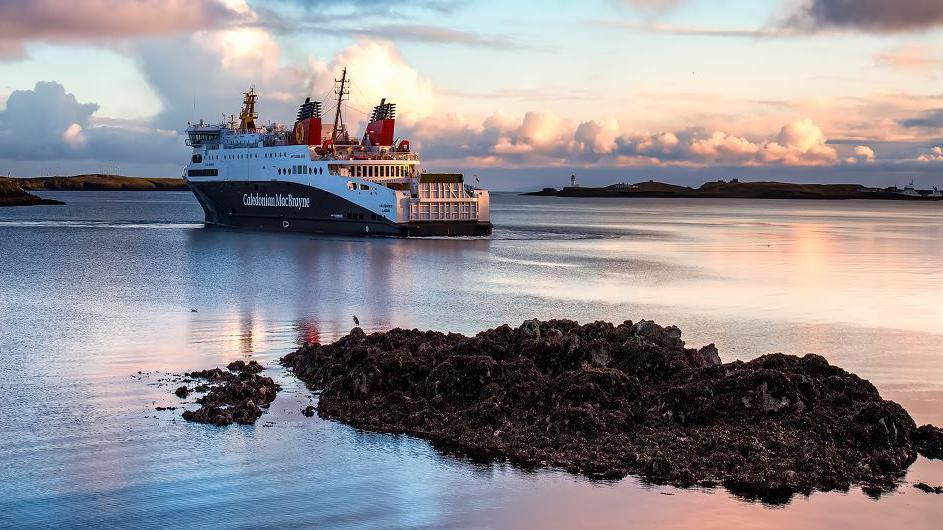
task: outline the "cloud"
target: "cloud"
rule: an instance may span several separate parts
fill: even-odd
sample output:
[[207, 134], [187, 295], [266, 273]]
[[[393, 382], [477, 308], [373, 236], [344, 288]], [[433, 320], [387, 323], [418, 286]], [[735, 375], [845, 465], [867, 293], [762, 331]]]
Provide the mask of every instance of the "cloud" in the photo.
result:
[[901, 120], [900, 123], [903, 127], [910, 128], [943, 129], [943, 108], [938, 109], [933, 109], [925, 111], [919, 116]]
[[64, 141], [69, 130], [74, 131], [67, 136], [77, 137], [75, 126], [80, 131], [82, 126], [88, 124], [90, 116], [100, 107], [93, 103], [82, 104], [77, 101], [74, 95], [66, 93], [62, 85], [52, 82], [37, 82], [33, 90], [18, 90], [11, 93], [6, 103], [6, 107], [0, 114], [0, 158], [38, 158], [43, 159], [70, 155], [69, 145]]
[[875, 65], [903, 70], [918, 71], [931, 70], [941, 65], [941, 61], [932, 55], [926, 48], [915, 46], [907, 46], [896, 50], [877, 54], [875, 57]]
[[637, 9], [645, 11], [664, 11], [678, 6], [683, 0], [615, 0], [618, 4], [628, 5]]
[[875, 159], [875, 154], [872, 148], [865, 146], [856, 146], [854, 152], [855, 157], [863, 160], [867, 162], [873, 162]]
[[23, 43], [37, 41], [61, 43], [80, 42], [119, 38], [175, 34], [248, 21], [252, 12], [239, 0], [138, 0], [134, 1], [94, 0], [72, 0], [65, 2], [58, 0], [0, 0], [0, 60], [22, 57], [26, 51]]
[[128, 46], [125, 50], [138, 66], [139, 71], [160, 99], [160, 112], [154, 117], [153, 124], [158, 128], [178, 130], [186, 126], [187, 121], [202, 118], [215, 122], [220, 120], [221, 116], [237, 113], [241, 104], [242, 92], [253, 86], [262, 94], [258, 108], [263, 124], [268, 119], [287, 119], [294, 114], [308, 87], [309, 73], [303, 68], [283, 64], [281, 49], [274, 37], [264, 29], [252, 27], [237, 28], [197, 32], [185, 38], [162, 38], [142, 39]]
[[[825, 135], [810, 119], [797, 120], [782, 127], [774, 138], [753, 140], [718, 130], [713, 131], [697, 128], [649, 133], [625, 131], [614, 119], [573, 123], [548, 112], [528, 112], [521, 119], [502, 114], [495, 114], [487, 118], [479, 125], [472, 124], [460, 116], [452, 115], [445, 119], [434, 116], [425, 120], [406, 124], [410, 134], [427, 159], [483, 166], [523, 167], [571, 165], [575, 164], [614, 166], [657, 165], [698, 166], [724, 165], [759, 166], [814, 166], [840, 163], [837, 150], [828, 144]], [[854, 156], [867, 160], [868, 154], [862, 150]]]
[[930, 148], [928, 152], [918, 157], [918, 161], [926, 163], [935, 162], [943, 162], [943, 147], [936, 146], [931, 148]]
[[[68, 2], [57, 0], [0, 0], [0, 60], [19, 59], [26, 55], [25, 43], [38, 41], [55, 43], [88, 42], [106, 42], [121, 39], [176, 35], [216, 29], [254, 28], [282, 33], [311, 33], [340, 35], [506, 49], [525, 49], [511, 38], [503, 35], [489, 35], [434, 25], [388, 23], [390, 16], [399, 9], [444, 13], [452, 11], [459, 4], [450, 0], [430, 0], [405, 4], [388, 0], [309, 1], [303, 0], [285, 0], [270, 3], [254, 9], [244, 0], [75, 0]], [[317, 20], [323, 20], [326, 12], [346, 13], [350, 16], [338, 16], [342, 21], [381, 17], [382, 22], [354, 28], [343, 24], [315, 25], [309, 22], [315, 9], [318, 14]], [[302, 12], [289, 10], [289, 16], [272, 7], [294, 6], [303, 8]]]
[[166, 162], [171, 156], [181, 160], [185, 153], [182, 138], [173, 132], [148, 129], [136, 130], [121, 127], [96, 125], [91, 116], [100, 108], [95, 103], [81, 103], [58, 82], [38, 82], [32, 90], [18, 90], [11, 93], [4, 108], [0, 113], [0, 159], [15, 160], [74, 160], [85, 159], [154, 162]]
[[279, 0], [275, 3], [298, 6], [310, 10], [317, 10], [320, 14], [327, 10], [334, 10], [360, 16], [387, 16], [405, 10], [415, 10], [430, 11], [438, 13], [451, 13], [466, 3], [460, 0], [416, 0], [409, 2], [403, 2], [399, 0]]
[[[151, 37], [129, 43], [122, 49], [132, 58], [161, 101], [161, 111], [150, 120], [134, 123], [95, 116], [97, 104], [79, 102], [58, 83], [39, 84], [32, 90], [11, 93], [6, 109], [0, 112], [0, 158], [31, 160], [135, 160], [174, 164], [186, 159], [186, 150], [179, 132], [188, 121], [203, 117], [215, 121], [239, 110], [242, 90], [254, 84], [261, 95], [258, 108], [261, 121], [291, 121], [300, 102], [307, 94], [324, 101], [328, 122], [335, 79], [345, 65], [354, 82], [346, 121], [351, 131], [358, 133], [371, 107], [383, 96], [398, 104], [398, 133], [413, 140], [428, 161], [467, 167], [564, 167], [572, 165], [606, 167], [648, 166], [699, 167], [721, 166], [742, 167], [826, 166], [874, 161], [874, 151], [862, 144], [871, 140], [849, 137], [839, 146], [829, 142], [820, 125], [809, 118], [794, 120], [779, 116], [772, 123], [789, 123], [760, 135], [728, 130], [727, 121], [699, 120], [715, 126], [641, 130], [644, 126], [623, 124], [612, 118], [575, 121], [552, 112], [534, 111], [513, 115], [498, 113], [472, 120], [455, 113], [441, 113], [435, 106], [440, 94], [430, 80], [421, 75], [390, 41], [362, 38], [331, 57], [308, 57], [306, 66], [283, 62], [280, 44], [269, 30], [252, 25], [199, 31], [185, 38]], [[13, 132], [36, 126], [28, 135], [37, 139], [28, 148], [16, 150], [22, 136]], [[813, 108], [789, 115], [829, 116]], [[834, 133], [836, 126], [825, 121], [826, 128]], [[914, 164], [912, 149], [905, 157]]]
[[867, 163], [873, 163], [875, 159], [875, 154], [872, 148], [868, 146], [859, 145], [854, 148], [851, 155], [844, 160], [848, 164], [855, 164], [860, 162]]
[[788, 27], [735, 28], [729, 27], [695, 26], [683, 26], [659, 23], [618, 20], [605, 19], [588, 22], [591, 26], [608, 29], [635, 31], [665, 35], [729, 38], [768, 39], [788, 38], [811, 35], [808, 30]]
[[[361, 111], [365, 113], [382, 98], [387, 98], [397, 104], [398, 116], [426, 116], [432, 113], [435, 105], [435, 93], [432, 83], [409, 65], [392, 43], [363, 38], [339, 53], [328, 62], [314, 57], [309, 58], [309, 67], [306, 73], [309, 93], [316, 97], [327, 95], [333, 99], [334, 81], [345, 66], [352, 81], [352, 105], [359, 106]], [[324, 102], [330, 106], [330, 99]]]
[[788, 25], [796, 27], [814, 29], [847, 29], [880, 33], [919, 31], [927, 30], [943, 24], [943, 2], [935, 0], [808, 0], [789, 19]]
[[383, 24], [366, 27], [344, 27], [340, 26], [317, 28], [317, 31], [338, 34], [348, 34], [387, 40], [407, 41], [459, 45], [499, 49], [525, 49], [526, 47], [506, 36], [499, 36], [482, 34], [445, 27], [417, 24]]
[[361, 38], [329, 59], [309, 55], [306, 65], [286, 64], [282, 61], [282, 51], [275, 37], [263, 28], [245, 27], [199, 32], [186, 39], [147, 39], [128, 47], [128, 52], [161, 101], [161, 110], [154, 119], [155, 127], [180, 130], [188, 121], [202, 118], [214, 122], [239, 110], [242, 92], [253, 85], [260, 95], [258, 107], [261, 123], [291, 120], [305, 96], [322, 101], [328, 114], [334, 99], [334, 82], [345, 66], [352, 81], [347, 121], [352, 130], [358, 119], [366, 119], [370, 109], [385, 97], [397, 103], [400, 117], [410, 114], [421, 116], [432, 113], [436, 98], [432, 84], [407, 63], [393, 44], [387, 41]]
[[269, 33], [261, 28], [240, 27], [200, 32], [185, 39], [156, 38], [146, 39], [128, 46], [127, 51], [135, 61], [161, 101], [162, 110], [148, 120], [136, 122], [94, 116], [99, 107], [94, 103], [80, 102], [58, 82], [40, 82], [31, 90], [18, 90], [11, 93], [0, 111], [0, 160], [89, 160], [173, 164], [186, 160], [186, 151], [181, 132], [188, 122], [201, 117], [216, 121], [239, 110], [242, 90], [254, 85], [261, 94], [258, 108], [262, 122], [291, 120], [300, 102], [309, 94], [324, 100], [329, 109], [335, 78], [346, 65], [353, 82], [346, 121], [353, 132], [362, 130], [357, 120], [384, 96], [399, 104], [400, 116], [418, 119], [433, 113], [436, 95], [432, 84], [408, 64], [391, 43], [362, 39], [328, 60], [311, 57], [307, 68], [282, 64], [280, 46]]

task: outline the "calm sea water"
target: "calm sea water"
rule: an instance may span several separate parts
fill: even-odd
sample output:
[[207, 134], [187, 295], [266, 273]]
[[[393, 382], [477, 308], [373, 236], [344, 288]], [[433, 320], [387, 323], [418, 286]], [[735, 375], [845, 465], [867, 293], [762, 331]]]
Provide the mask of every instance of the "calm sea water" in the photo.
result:
[[[748, 359], [767, 352], [816, 353], [874, 382], [884, 396], [902, 403], [920, 423], [943, 423], [943, 204], [888, 202], [557, 199], [497, 194], [493, 200], [494, 236], [488, 239], [444, 240], [353, 239], [208, 230], [201, 227], [201, 209], [189, 193], [69, 192], [45, 194], [69, 202], [65, 207], [0, 208], [0, 526], [262, 527], [305, 526], [332, 528], [728, 528], [939, 527], [943, 498], [916, 491], [909, 482], [943, 483], [943, 463], [918, 460], [897, 492], [874, 501], [857, 490], [800, 497], [778, 508], [743, 501], [722, 490], [686, 490], [645, 485], [633, 478], [601, 484], [553, 470], [525, 473], [505, 465], [480, 465], [439, 453], [419, 439], [362, 432], [298, 412], [314, 398], [275, 362], [305, 340], [330, 341], [350, 330], [354, 314], [368, 331], [400, 326], [465, 332], [531, 318], [567, 317], [582, 321], [650, 318], [682, 327], [689, 345], [716, 342], [724, 359]], [[154, 411], [155, 405], [177, 405], [167, 373], [210, 367], [249, 357], [263, 362], [286, 389], [255, 426], [210, 427], [183, 422], [178, 411]]]

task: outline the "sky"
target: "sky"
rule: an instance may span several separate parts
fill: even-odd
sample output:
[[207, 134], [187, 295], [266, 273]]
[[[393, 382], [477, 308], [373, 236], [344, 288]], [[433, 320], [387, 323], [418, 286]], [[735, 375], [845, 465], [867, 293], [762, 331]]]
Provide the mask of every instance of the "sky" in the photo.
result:
[[179, 176], [188, 157], [183, 134], [189, 120], [217, 121], [239, 110], [243, 91], [253, 85], [259, 93], [260, 122], [290, 122], [306, 95], [323, 101], [330, 110], [334, 79], [346, 65], [353, 81], [345, 116], [361, 130], [370, 109], [384, 96], [397, 104], [397, 136], [408, 137], [430, 171], [459, 171], [480, 176], [483, 184], [499, 191], [564, 185], [574, 173], [582, 184], [595, 184], [652, 179], [691, 185], [719, 178], [902, 185], [914, 180], [919, 189], [943, 183], [943, 0], [592, 0], [576, 1], [419, 0], [410, 2], [377, 0], [0, 0], [0, 173], [21, 176], [102, 172], [147, 176]]

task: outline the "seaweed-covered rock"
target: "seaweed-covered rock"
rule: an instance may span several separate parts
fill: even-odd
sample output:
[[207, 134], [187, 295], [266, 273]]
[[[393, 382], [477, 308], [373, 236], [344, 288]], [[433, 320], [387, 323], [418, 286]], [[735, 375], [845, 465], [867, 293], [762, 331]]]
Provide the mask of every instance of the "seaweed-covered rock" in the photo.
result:
[[772, 502], [787, 502], [793, 494], [860, 486], [875, 496], [893, 488], [920, 451], [931, 457], [940, 440], [938, 428], [917, 426], [901, 406], [882, 399], [873, 385], [817, 356], [765, 355], [748, 362], [722, 363], [716, 347], [686, 348], [679, 329], [650, 321], [582, 324], [566, 320], [526, 321], [518, 329], [505, 325], [468, 337], [459, 334], [399, 329], [368, 335], [358, 328], [331, 345], [308, 344], [281, 360], [312, 389], [321, 390], [317, 414], [373, 431], [411, 434], [432, 440], [438, 447], [486, 459], [507, 459], [523, 466], [555, 466], [594, 477], [619, 478], [632, 473], [653, 482], [687, 486], [723, 485], [740, 496]]
[[233, 372], [244, 373], [255, 373], [253, 374], [261, 373], [265, 368], [257, 362], [251, 359], [248, 363], [242, 360], [237, 360], [227, 364], [227, 369]]
[[920, 452], [929, 458], [943, 459], [943, 429], [938, 428], [931, 425], [923, 425], [917, 429], [913, 436], [913, 438]]
[[914, 487], [926, 493], [943, 494], [943, 486], [932, 486], [922, 482], [920, 482], [916, 484], [915, 483]]
[[206, 394], [195, 401], [202, 406], [196, 410], [183, 412], [183, 418], [189, 421], [219, 425], [227, 425], [234, 422], [242, 424], [253, 424], [262, 415], [262, 409], [267, 407], [275, 398], [281, 388], [270, 377], [262, 376], [263, 367], [255, 361], [234, 361], [227, 366], [229, 372], [218, 368], [187, 373], [189, 377], [207, 380], [207, 384], [195, 387], [194, 391], [205, 390]]

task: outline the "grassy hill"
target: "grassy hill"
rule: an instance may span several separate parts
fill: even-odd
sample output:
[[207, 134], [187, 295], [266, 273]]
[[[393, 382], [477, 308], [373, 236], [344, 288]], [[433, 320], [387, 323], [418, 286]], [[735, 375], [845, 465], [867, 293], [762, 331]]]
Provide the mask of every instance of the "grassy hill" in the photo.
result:
[[755, 199], [827, 199], [832, 200], [855, 199], [921, 200], [939, 200], [939, 197], [930, 196], [927, 190], [916, 196], [905, 196], [893, 189], [879, 189], [869, 188], [856, 184], [802, 184], [766, 181], [757, 182], [723, 181], [709, 181], [696, 188], [674, 185], [651, 180], [632, 184], [615, 184], [603, 187], [572, 186], [557, 190], [553, 188], [545, 188], [538, 192], [527, 193], [524, 195], [534, 195], [568, 197], [638, 197], [661, 198], [732, 198]]
[[184, 191], [188, 190], [185, 180], [178, 178], [155, 178], [131, 177], [116, 175], [92, 174], [86, 174], [66, 177], [62, 176], [48, 177], [20, 178], [15, 180], [26, 190], [94, 191]]
[[42, 198], [24, 191], [17, 181], [10, 179], [0, 177], [0, 207], [5, 206], [19, 206], [49, 204], [65, 204], [60, 201]]

